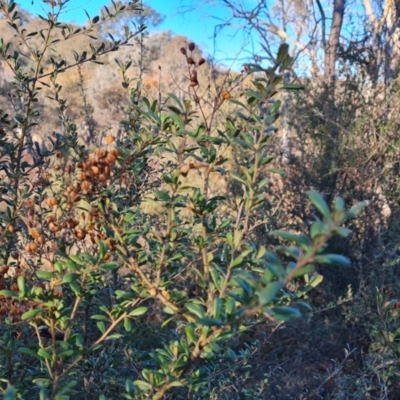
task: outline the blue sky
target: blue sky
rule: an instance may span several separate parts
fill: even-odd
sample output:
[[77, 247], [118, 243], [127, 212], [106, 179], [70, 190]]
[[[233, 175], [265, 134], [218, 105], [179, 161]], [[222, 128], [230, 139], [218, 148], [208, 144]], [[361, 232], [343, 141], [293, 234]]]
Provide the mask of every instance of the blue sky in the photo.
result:
[[[204, 52], [211, 55], [218, 61], [228, 66], [234, 64], [237, 68], [242, 62], [238, 60], [235, 61], [243, 45], [242, 37], [233, 30], [225, 30], [218, 35], [216, 42], [214, 41], [213, 36], [215, 26], [228, 18], [231, 13], [225, 7], [219, 6], [190, 7], [200, 3], [200, 1], [192, 0], [150, 0], [145, 2], [158, 12], [165, 17], [163, 22], [159, 27], [150, 29], [150, 32], [161, 30], [170, 30], [177, 34], [184, 35], [188, 37], [201, 47]], [[84, 10], [88, 12], [91, 17], [97, 15], [102, 6], [109, 4], [109, 0], [70, 0], [61, 19], [70, 22], [75, 22], [79, 24], [85, 24], [87, 19]], [[17, 3], [24, 9], [34, 15], [43, 14], [43, 2], [40, 0], [17, 0]], [[183, 12], [184, 8], [192, 10]], [[241, 58], [246, 55], [242, 52]]]

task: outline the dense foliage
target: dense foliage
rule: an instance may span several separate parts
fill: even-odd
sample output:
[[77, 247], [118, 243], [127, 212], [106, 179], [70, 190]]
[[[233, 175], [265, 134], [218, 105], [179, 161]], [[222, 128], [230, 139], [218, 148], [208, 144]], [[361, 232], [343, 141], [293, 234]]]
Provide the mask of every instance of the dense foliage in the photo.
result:
[[[125, 398], [130, 399], [195, 398], [262, 398], [267, 379], [257, 385], [240, 385], [240, 392], [228, 385], [237, 370], [244, 381], [249, 377], [246, 365], [261, 344], [241, 339], [261, 327], [268, 337], [287, 322], [311, 310], [307, 296], [322, 280], [319, 265], [349, 265], [348, 259], [327, 248], [331, 237], [346, 238], [351, 231], [343, 225], [362, 210], [364, 202], [347, 209], [339, 196], [332, 203], [332, 210], [319, 192], [307, 190], [309, 227], [288, 232], [266, 229], [268, 236], [260, 237], [259, 228], [274, 226], [281, 206], [270, 189], [276, 174], [284, 175], [270, 153], [284, 91], [301, 91], [301, 86], [284, 83], [284, 73], [294, 63], [285, 44], [280, 46], [273, 63], [267, 68], [249, 64], [241, 74], [228, 74], [221, 80], [201, 87], [201, 69], [207, 67], [192, 42], [174, 51], [187, 65], [186, 88], [178, 97], [174, 94], [146, 98], [141, 80], [129, 75], [133, 62], [115, 59], [127, 100], [118, 136], [104, 136], [94, 145], [86, 145], [69, 113], [70, 106], [58, 81], [64, 71], [100, 61], [102, 56], [115, 51], [144, 34], [144, 25], [134, 32], [126, 29], [123, 37], [99, 43], [92, 35], [97, 27], [127, 9], [119, 3], [93, 19], [85, 30], [57, 21], [63, 4], [50, 3], [50, 13], [42, 19], [47, 27], [36, 32], [26, 30], [13, 1], [0, 1], [1, 10], [14, 32], [17, 44], [0, 40], [0, 56], [13, 73], [13, 83], [7, 88], [10, 104], [0, 105], [1, 196], [0, 227], [0, 389], [5, 399]], [[45, 143], [38, 143], [32, 135], [34, 127], [41, 124], [43, 92], [56, 104], [62, 129], [56, 127]], [[87, 50], [74, 53], [70, 62], [53, 51], [58, 45], [82, 36], [93, 41]], [[128, 6], [129, 10], [140, 10], [136, 1]]]

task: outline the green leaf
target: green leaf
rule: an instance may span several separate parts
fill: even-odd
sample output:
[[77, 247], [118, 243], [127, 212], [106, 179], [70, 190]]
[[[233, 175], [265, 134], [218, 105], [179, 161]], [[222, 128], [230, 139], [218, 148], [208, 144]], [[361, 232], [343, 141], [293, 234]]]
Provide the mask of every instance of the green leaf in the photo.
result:
[[304, 89], [304, 85], [289, 83], [287, 83], [283, 85], [283, 89], [290, 90], [302, 90]]
[[368, 204], [368, 201], [365, 201], [361, 202], [352, 207], [347, 213], [345, 219], [348, 220], [353, 218], [359, 214]]
[[84, 266], [86, 266], [87, 263], [82, 258], [77, 255], [69, 255], [69, 258], [74, 262], [79, 265]]
[[31, 349], [27, 348], [19, 348], [18, 351], [23, 354], [25, 354], [29, 356], [33, 357], [37, 359], [41, 359], [40, 358], [36, 352]]
[[134, 384], [131, 379], [127, 379], [126, 378], [125, 387], [127, 394], [131, 396], [134, 395]]
[[135, 382], [134, 380], [134, 385], [138, 387], [141, 391], [145, 391], [146, 392], [151, 390], [152, 386], [147, 382], [140, 380], [136, 380]]
[[185, 331], [187, 338], [188, 344], [196, 343], [197, 340], [196, 337], [193, 325], [190, 324], [185, 327]]
[[99, 320], [96, 324], [96, 325], [100, 331], [100, 332], [104, 334], [106, 330], [104, 322], [100, 321]]
[[307, 247], [311, 246], [312, 244], [309, 238], [305, 235], [301, 235], [293, 234], [288, 232], [280, 231], [273, 231], [269, 232], [269, 235], [279, 237], [285, 240], [292, 242], [294, 242], [302, 247], [304, 246]]
[[36, 274], [38, 278], [45, 280], [49, 280], [53, 278], [55, 278], [55, 274], [51, 272], [47, 271], [37, 271]]
[[43, 313], [43, 310], [39, 309], [32, 309], [34, 310], [30, 310], [22, 314], [21, 319], [24, 320], [25, 320], [33, 318], [38, 315]]
[[23, 297], [25, 296], [26, 287], [25, 284], [25, 277], [23, 276], [18, 276], [17, 281], [17, 283], [19, 291], [20, 296]]
[[204, 318], [205, 314], [204, 308], [199, 304], [191, 303], [186, 303], [185, 306], [191, 313], [196, 315], [199, 318]]
[[321, 213], [323, 217], [325, 222], [332, 222], [330, 211], [330, 210], [327, 204], [323, 198], [321, 194], [315, 191], [310, 191], [307, 193], [311, 202]]
[[[15, 390], [14, 386], [9, 386], [6, 390], [3, 395], [3, 400], [14, 400], [16, 395], [16, 388]], [[14, 5], [16, 4], [14, 3], [13, 3]]]
[[139, 307], [135, 309], [128, 314], [131, 316], [140, 316], [146, 313], [148, 309], [148, 307]]
[[312, 273], [315, 269], [314, 265], [308, 265], [300, 269], [294, 274], [293, 278], [298, 278], [307, 274], [308, 274]]
[[336, 265], [334, 264], [346, 266], [350, 266], [351, 264], [349, 259], [341, 255], [333, 254], [326, 254], [322, 255], [318, 255], [314, 257], [315, 261], [321, 264]]
[[113, 261], [115, 262], [110, 262], [103, 264], [99, 267], [100, 270], [106, 272], [115, 271], [121, 266], [119, 262]]
[[65, 283], [72, 283], [79, 279], [80, 276], [78, 274], [74, 273], [69, 273], [65, 275], [64, 274], [63, 281]]
[[215, 297], [213, 301], [213, 308], [212, 313], [214, 318], [216, 319], [220, 318], [221, 313], [222, 309], [222, 301], [219, 297]]
[[258, 293], [260, 303], [263, 305], [269, 304], [276, 296], [283, 287], [283, 283], [279, 281], [275, 281], [270, 283], [263, 289]]
[[100, 258], [103, 259], [106, 254], [107, 253], [108, 247], [105, 241], [102, 240], [98, 241], [98, 242]]
[[0, 293], [4, 296], [10, 298], [18, 298], [19, 296], [18, 294], [12, 291], [8, 290], [1, 290]]
[[209, 327], [214, 326], [222, 326], [224, 325], [222, 321], [216, 319], [208, 318], [199, 318], [196, 322], [197, 324]]
[[42, 358], [44, 358], [50, 360], [52, 359], [51, 354], [44, 349], [43, 348], [39, 348], [38, 352], [36, 353]]
[[323, 280], [323, 276], [321, 275], [316, 275], [312, 277], [309, 283], [309, 286], [314, 287], [318, 286]]
[[274, 318], [281, 321], [287, 321], [291, 319], [300, 317], [301, 315], [300, 311], [292, 307], [275, 307], [272, 309]]

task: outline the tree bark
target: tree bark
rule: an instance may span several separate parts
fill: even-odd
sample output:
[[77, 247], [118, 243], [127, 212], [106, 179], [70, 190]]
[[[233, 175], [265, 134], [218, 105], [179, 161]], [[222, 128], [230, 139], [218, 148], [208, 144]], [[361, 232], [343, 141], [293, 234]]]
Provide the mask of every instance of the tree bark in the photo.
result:
[[335, 78], [335, 65], [337, 58], [337, 51], [343, 22], [345, 7], [345, 0], [334, 0], [334, 4], [333, 13], [332, 23], [328, 42], [326, 43], [325, 52], [324, 73], [326, 82], [329, 88], [334, 82]]

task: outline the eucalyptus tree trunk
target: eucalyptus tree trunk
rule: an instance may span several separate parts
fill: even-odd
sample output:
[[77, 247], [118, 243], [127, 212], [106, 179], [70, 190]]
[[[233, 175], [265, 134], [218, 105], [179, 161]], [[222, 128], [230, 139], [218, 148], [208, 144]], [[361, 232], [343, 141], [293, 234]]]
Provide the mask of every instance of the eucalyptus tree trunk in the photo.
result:
[[337, 60], [337, 51], [339, 43], [343, 21], [345, 8], [345, 0], [334, 0], [332, 23], [330, 30], [329, 38], [325, 45], [324, 74], [327, 86], [330, 87], [333, 85], [335, 78], [335, 64]]

